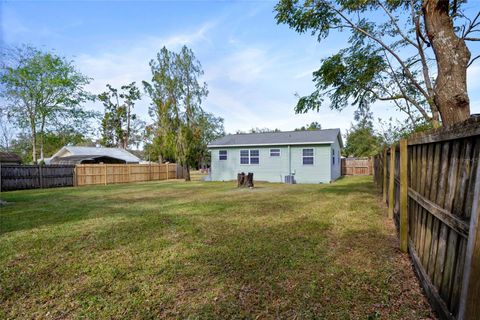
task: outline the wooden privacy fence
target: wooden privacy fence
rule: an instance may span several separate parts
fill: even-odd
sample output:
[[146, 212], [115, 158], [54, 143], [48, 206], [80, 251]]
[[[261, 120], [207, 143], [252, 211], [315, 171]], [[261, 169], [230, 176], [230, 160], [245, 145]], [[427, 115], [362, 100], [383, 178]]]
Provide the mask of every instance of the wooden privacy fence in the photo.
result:
[[373, 170], [372, 167], [372, 159], [367, 157], [357, 158], [350, 157], [346, 158], [341, 158], [341, 169], [342, 175], [371, 175]]
[[95, 164], [73, 165], [4, 165], [0, 166], [0, 191], [9, 191], [27, 189], [61, 187], [121, 183], [164, 180], [184, 178], [184, 168], [172, 162], [171, 164]]
[[27, 189], [73, 186], [74, 184], [74, 171], [75, 165], [0, 165], [0, 191], [7, 191]]
[[480, 318], [480, 235], [479, 214], [480, 176], [479, 158], [480, 152], [480, 120], [473, 117], [465, 123], [416, 135], [395, 145], [375, 157], [373, 162], [375, 183], [382, 188], [384, 200], [387, 204], [389, 217], [394, 218], [399, 232], [401, 249], [410, 253], [415, 270], [432, 305], [442, 319], [474, 320]]
[[78, 186], [91, 185], [103, 185], [119, 183], [125, 183], [151, 181], [155, 181], [182, 178], [184, 177], [184, 171], [182, 167], [174, 163], [169, 164], [87, 164], [77, 165], [75, 169], [76, 185]]

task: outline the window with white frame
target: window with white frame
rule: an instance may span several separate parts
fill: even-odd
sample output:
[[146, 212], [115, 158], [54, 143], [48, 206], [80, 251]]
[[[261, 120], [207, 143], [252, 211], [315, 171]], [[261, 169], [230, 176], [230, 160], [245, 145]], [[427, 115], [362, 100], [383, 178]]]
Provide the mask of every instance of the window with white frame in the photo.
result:
[[259, 164], [259, 150], [240, 150], [240, 164]]
[[280, 157], [280, 149], [270, 149], [270, 157]]
[[219, 160], [227, 160], [228, 156], [227, 155], [227, 150], [219, 150]]
[[302, 150], [302, 161], [303, 165], [313, 165], [314, 163], [314, 149], [312, 148], [306, 148]]

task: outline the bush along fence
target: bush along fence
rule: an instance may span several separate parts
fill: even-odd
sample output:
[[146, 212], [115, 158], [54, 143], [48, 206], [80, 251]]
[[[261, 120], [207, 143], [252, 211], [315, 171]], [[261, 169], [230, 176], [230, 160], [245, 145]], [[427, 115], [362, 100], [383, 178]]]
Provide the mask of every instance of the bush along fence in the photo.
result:
[[341, 158], [341, 175], [372, 175], [373, 171], [372, 162], [372, 158], [366, 157], [350, 157], [346, 158]]
[[184, 177], [184, 171], [182, 167], [174, 163], [169, 164], [95, 164], [73, 165], [4, 165], [0, 166], [0, 191], [7, 191], [29, 189], [93, 185], [119, 183], [124, 183], [165, 180], [174, 179], [179, 179]]
[[393, 218], [399, 232], [401, 250], [410, 254], [416, 272], [432, 306], [437, 312], [441, 319], [472, 320], [480, 317], [480, 303], [478, 299], [480, 295], [480, 225], [479, 221], [480, 171], [479, 163], [480, 147], [480, 119], [473, 118], [461, 124], [416, 135], [395, 145], [374, 157], [374, 181], [383, 190], [383, 199], [387, 204], [389, 217]]

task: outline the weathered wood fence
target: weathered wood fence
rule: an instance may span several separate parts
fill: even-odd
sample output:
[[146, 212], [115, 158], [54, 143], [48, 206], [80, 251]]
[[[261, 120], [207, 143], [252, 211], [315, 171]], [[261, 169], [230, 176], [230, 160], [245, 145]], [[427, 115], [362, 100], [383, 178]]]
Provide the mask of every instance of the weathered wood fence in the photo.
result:
[[3, 191], [42, 188], [46, 188], [70, 186], [74, 186], [74, 165], [50, 165], [46, 166], [36, 165], [0, 165], [0, 190]]
[[479, 158], [480, 152], [480, 119], [470, 119], [465, 123], [416, 135], [393, 146], [375, 157], [373, 162], [375, 183], [382, 188], [384, 201], [387, 203], [389, 216], [395, 220], [399, 232], [401, 249], [410, 253], [415, 270], [432, 305], [442, 319], [474, 320], [480, 318], [480, 235], [479, 214], [480, 176]]
[[184, 173], [183, 168], [174, 163], [169, 164], [87, 164], [77, 165], [75, 170], [77, 186], [92, 185], [103, 185], [121, 183], [125, 183], [151, 181], [167, 180], [171, 179], [184, 178]]
[[341, 158], [341, 171], [342, 175], [371, 175], [373, 171], [372, 164], [372, 158], [365, 157], [357, 158], [351, 157], [346, 158]]
[[2, 165], [0, 168], [0, 191], [9, 191], [27, 189], [60, 187], [94, 185], [102, 184], [123, 183], [176, 179], [184, 178], [184, 169], [176, 164], [172, 163], [170, 164], [98, 164], [72, 165]]

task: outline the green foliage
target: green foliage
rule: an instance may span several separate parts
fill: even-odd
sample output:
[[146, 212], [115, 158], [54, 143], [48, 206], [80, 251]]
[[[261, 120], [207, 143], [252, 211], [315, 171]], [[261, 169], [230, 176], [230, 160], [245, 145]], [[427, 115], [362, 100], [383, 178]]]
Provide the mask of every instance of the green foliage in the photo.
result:
[[375, 132], [371, 118], [371, 113], [366, 113], [358, 114], [357, 112], [356, 117], [358, 120], [357, 124], [352, 125], [351, 129], [346, 132], [346, 143], [344, 148], [342, 151], [344, 156], [359, 157], [369, 157], [378, 154], [382, 149], [384, 145], [382, 137]]
[[322, 128], [321, 124], [315, 121], [314, 121], [305, 126], [299, 127], [301, 128], [297, 128], [293, 131], [308, 131], [321, 130]]
[[[422, 122], [416, 121], [420, 117], [424, 121], [438, 124], [438, 108], [435, 101], [434, 79], [431, 75], [437, 73], [434, 62], [435, 55], [431, 48], [425, 29], [422, 10], [422, 1], [392, 0], [321, 0], [280, 0], [275, 7], [277, 23], [286, 24], [300, 33], [311, 32], [320, 41], [329, 37], [331, 32], [349, 32], [348, 46], [334, 54], [322, 60], [319, 69], [312, 74], [316, 87], [310, 95], [300, 97], [295, 108], [296, 113], [304, 113], [311, 110], [317, 111], [324, 105], [336, 110], [341, 110], [351, 104], [361, 109], [367, 107], [377, 101], [388, 101], [399, 110], [407, 114], [412, 126]], [[446, 1], [451, 8], [451, 19], [454, 25], [454, 30], [460, 37], [475, 22], [465, 16], [461, 10], [466, 1]]]
[[427, 131], [433, 129], [432, 124], [425, 121], [420, 121], [413, 125], [409, 122], [395, 120], [391, 118], [387, 120], [383, 120], [379, 118], [378, 121], [379, 127], [379, 131], [383, 141], [387, 145], [391, 145], [398, 142], [399, 140], [408, 138], [411, 134], [419, 132]]
[[106, 85], [108, 90], [98, 95], [99, 100], [103, 103], [105, 111], [101, 124], [102, 128], [102, 136], [101, 141], [102, 145], [110, 147], [118, 147], [127, 149], [133, 144], [140, 142], [142, 140], [142, 134], [145, 124], [137, 118], [137, 115], [132, 112], [136, 101], [141, 97], [140, 92], [134, 82], [127, 85], [121, 86], [120, 91], [108, 84]]
[[55, 130], [62, 126], [88, 125], [88, 120], [95, 117], [95, 113], [86, 111], [81, 107], [82, 103], [93, 98], [83, 89], [91, 80], [77, 71], [72, 62], [51, 52], [44, 52], [29, 46], [23, 46], [4, 51], [1, 56], [2, 60], [0, 68], [0, 96], [5, 100], [4, 112], [22, 129], [30, 136], [33, 162], [37, 162], [37, 142], [40, 148], [40, 157], [43, 158], [46, 132]]
[[[198, 165], [200, 159], [205, 157], [206, 145], [215, 133], [223, 134], [223, 119], [217, 118], [204, 112], [201, 106], [203, 100], [208, 94], [206, 83], [201, 83], [199, 79], [203, 74], [201, 64], [196, 58], [192, 50], [184, 46], [179, 53], [170, 51], [164, 47], [150, 63], [152, 74], [151, 83], [144, 81], [144, 88], [151, 98], [153, 102], [149, 112], [155, 123], [149, 130], [152, 137], [151, 142], [147, 147], [149, 154], [159, 156], [163, 160], [169, 160], [173, 158], [182, 165], [186, 167], [188, 172], [190, 167]], [[188, 173], [185, 180], [189, 180]]]
[[[43, 137], [44, 143], [44, 154], [46, 158], [50, 157], [62, 147], [66, 145], [76, 145], [95, 146], [94, 142], [87, 138], [84, 134], [75, 130], [67, 129], [62, 130], [46, 132]], [[0, 150], [13, 152], [19, 155], [22, 159], [22, 163], [30, 163], [33, 161], [32, 156], [32, 148], [30, 135], [25, 133], [20, 132], [16, 137], [10, 140], [9, 143], [8, 149], [3, 146], [0, 146]]]

